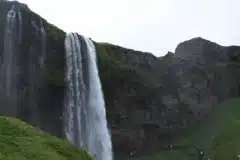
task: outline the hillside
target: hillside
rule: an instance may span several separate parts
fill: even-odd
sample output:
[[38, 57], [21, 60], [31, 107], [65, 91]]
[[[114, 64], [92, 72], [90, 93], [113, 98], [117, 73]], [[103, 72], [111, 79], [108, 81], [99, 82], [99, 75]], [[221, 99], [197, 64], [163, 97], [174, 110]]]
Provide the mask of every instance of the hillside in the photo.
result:
[[3, 160], [93, 160], [86, 151], [78, 149], [71, 145], [65, 141], [57, 138], [41, 131], [17, 119], [5, 117], [0, 117], [0, 159]]
[[225, 101], [217, 106], [211, 114], [205, 117], [203, 121], [201, 121], [187, 129], [181, 134], [170, 142], [168, 143], [172, 145], [172, 149], [167, 146], [151, 156], [144, 157], [140, 158], [136, 158], [136, 160], [149, 160], [147, 159], [156, 160], [162, 159], [167, 160], [190, 160], [197, 159], [197, 148], [204, 152], [204, 159], [220, 160], [235, 159], [239, 159], [240, 152], [240, 136], [239, 138], [240, 130], [240, 122], [239, 124], [240, 116], [240, 98]]

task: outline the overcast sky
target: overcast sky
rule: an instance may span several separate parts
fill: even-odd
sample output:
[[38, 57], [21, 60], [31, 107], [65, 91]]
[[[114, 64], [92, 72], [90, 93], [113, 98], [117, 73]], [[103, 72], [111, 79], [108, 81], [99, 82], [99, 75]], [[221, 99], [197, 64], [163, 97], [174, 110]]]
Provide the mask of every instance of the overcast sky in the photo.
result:
[[138, 50], [151, 52], [158, 56], [166, 54], [167, 51], [174, 51], [178, 43], [196, 37], [202, 37], [218, 43], [222, 45], [240, 45], [240, 0], [19, 0], [26, 4], [34, 11], [49, 21], [67, 32], [76, 32], [100, 42], [107, 42]]

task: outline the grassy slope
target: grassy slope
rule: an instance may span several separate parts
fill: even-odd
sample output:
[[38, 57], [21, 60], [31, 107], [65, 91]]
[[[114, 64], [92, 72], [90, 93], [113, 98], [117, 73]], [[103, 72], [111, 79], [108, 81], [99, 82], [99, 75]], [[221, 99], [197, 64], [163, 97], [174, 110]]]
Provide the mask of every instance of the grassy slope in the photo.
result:
[[197, 159], [195, 147], [202, 148], [205, 152], [205, 159], [209, 158], [216, 160], [233, 160], [238, 159], [237, 156], [240, 155], [240, 99], [233, 99], [225, 102], [216, 107], [215, 111], [201, 122], [195, 126], [187, 130], [181, 137], [174, 140], [173, 146], [182, 146], [182, 149], [178, 148], [171, 150], [163, 151], [155, 155], [135, 159], [139, 160], [148, 160], [146, 159], [157, 160], [192, 160]]
[[88, 155], [86, 151], [78, 149], [71, 145], [65, 141], [54, 137], [43, 132], [17, 119], [4, 117], [0, 117], [0, 160], [92, 160], [92, 158]]

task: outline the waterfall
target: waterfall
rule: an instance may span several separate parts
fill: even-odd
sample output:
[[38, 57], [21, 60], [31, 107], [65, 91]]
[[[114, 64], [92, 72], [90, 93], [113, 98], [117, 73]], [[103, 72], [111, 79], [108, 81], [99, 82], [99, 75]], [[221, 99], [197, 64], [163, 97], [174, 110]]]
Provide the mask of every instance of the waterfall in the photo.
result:
[[[27, 95], [28, 106], [32, 106], [27, 110], [31, 113], [38, 112], [39, 108], [39, 88], [43, 87], [44, 78], [43, 75], [45, 71], [45, 65], [46, 45], [46, 35], [42, 20], [36, 21], [36, 19], [32, 19], [31, 22], [32, 32], [30, 34], [32, 38], [30, 43], [28, 59], [27, 76], [28, 74], [27, 81], [27, 85], [26, 89], [28, 96]], [[42, 120], [40, 119], [44, 118], [38, 115], [40, 114], [31, 114], [28, 116], [28, 120], [29, 119], [36, 124], [40, 124]]]
[[[79, 147], [83, 146], [82, 138], [77, 139], [78, 137], [83, 135], [80, 132], [80, 130], [83, 130], [83, 126], [81, 129], [81, 124], [80, 119], [81, 111], [79, 106], [83, 106], [85, 92], [83, 89], [80, 96], [80, 86], [79, 82], [84, 85], [82, 73], [81, 52], [79, 41], [77, 35], [73, 34], [71, 34], [66, 37], [65, 42], [66, 53], [67, 67], [67, 74], [66, 79], [68, 87], [67, 89], [66, 102], [66, 110], [64, 118], [66, 119], [66, 123], [64, 127], [67, 139], [73, 144]], [[80, 114], [78, 115], [73, 115], [75, 114]]]
[[4, 42], [4, 51], [2, 59], [2, 65], [1, 67], [3, 75], [2, 76], [3, 83], [2, 83], [7, 97], [8, 96], [12, 96], [14, 87], [14, 82], [13, 82], [15, 78], [14, 72], [14, 68], [16, 65], [14, 64], [16, 59], [15, 55], [16, 51], [16, 46], [15, 42], [16, 36], [16, 15], [15, 6], [12, 6], [12, 7], [7, 14], [6, 25], [5, 29]]
[[35, 30], [35, 36], [38, 37], [38, 27], [35, 21], [33, 20], [31, 20], [31, 24], [32, 26]]
[[18, 95], [18, 81], [17, 81], [19, 74], [18, 60], [20, 51], [20, 45], [22, 38], [22, 17], [20, 9], [13, 5], [8, 12], [6, 16], [6, 20], [4, 32], [4, 50], [2, 56], [1, 54], [0, 75], [0, 91], [1, 95], [0, 97], [4, 104], [12, 107], [7, 111], [2, 111], [6, 114], [9, 114], [14, 115], [17, 113]]
[[44, 68], [45, 64], [46, 54], [46, 33], [42, 20], [40, 20], [40, 25], [41, 39], [41, 49], [40, 64], [41, 68]]
[[38, 39], [40, 39], [40, 45], [38, 45], [42, 48], [39, 48], [39, 49], [41, 53], [38, 55], [40, 55], [38, 61], [40, 62], [38, 62], [40, 66], [40, 68], [44, 68], [45, 64], [46, 54], [46, 32], [41, 18], [40, 20], [40, 26], [38, 26], [36, 21], [32, 20], [31, 23], [32, 26], [35, 30], [35, 37]]
[[93, 43], [90, 39], [79, 36], [74, 33], [70, 33], [65, 37], [66, 61], [67, 65], [66, 72], [66, 77], [67, 87], [65, 103], [64, 120], [64, 128], [66, 137], [70, 142], [78, 147], [86, 148], [89, 153], [93, 156], [95, 160], [112, 160], [112, 149], [111, 138], [107, 126], [105, 106], [101, 86], [96, 60], [96, 54], [95, 47]]
[[22, 15], [20, 9], [18, 11], [18, 15], [19, 19], [17, 20], [19, 20], [19, 24], [18, 37], [18, 41], [21, 46], [22, 42]]

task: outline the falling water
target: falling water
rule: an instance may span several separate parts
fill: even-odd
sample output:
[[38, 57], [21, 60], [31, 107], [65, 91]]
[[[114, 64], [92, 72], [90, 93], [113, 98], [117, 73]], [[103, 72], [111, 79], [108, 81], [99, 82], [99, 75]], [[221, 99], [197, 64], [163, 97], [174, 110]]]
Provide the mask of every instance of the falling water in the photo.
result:
[[19, 19], [18, 17], [19, 22], [19, 26], [18, 35], [18, 41], [21, 46], [22, 42], [22, 15], [20, 9], [18, 11], [18, 15]]
[[4, 51], [2, 55], [1, 56], [0, 77], [0, 93], [1, 93], [0, 97], [3, 103], [8, 106], [11, 106], [11, 109], [3, 111], [5, 114], [9, 114], [14, 115], [17, 113], [17, 102], [18, 92], [17, 87], [18, 83], [17, 80], [19, 72], [18, 64], [18, 60], [19, 56], [21, 39], [22, 31], [22, 22], [20, 9], [19, 9], [14, 5], [13, 5], [8, 12], [6, 16], [6, 20], [4, 32]]
[[[32, 31], [31, 35], [32, 37], [29, 48], [28, 63], [27, 71], [28, 75], [27, 80], [27, 85], [26, 89], [28, 96], [27, 95], [28, 106], [32, 106], [27, 110], [30, 112], [37, 112], [39, 109], [38, 96], [39, 98], [39, 88], [43, 87], [44, 77], [43, 77], [45, 70], [44, 64], [46, 52], [46, 35], [42, 20], [38, 21], [35, 20], [37, 19], [32, 19], [31, 22]], [[28, 119], [37, 124], [41, 123], [42, 116], [41, 118], [38, 114], [29, 114]]]
[[40, 64], [41, 68], [44, 68], [45, 64], [46, 55], [45, 57], [46, 53], [46, 33], [42, 20], [40, 20], [40, 25], [41, 39], [41, 49]]
[[3, 75], [1, 76], [3, 82], [2, 83], [7, 97], [8, 96], [12, 96], [12, 95], [14, 92], [14, 84], [15, 74], [16, 60], [15, 56], [16, 52], [16, 45], [15, 41], [16, 37], [16, 17], [17, 15], [15, 10], [15, 6], [12, 6], [12, 7], [7, 14], [6, 27], [5, 26], [4, 45], [4, 53], [2, 59], [2, 65], [1, 67]]
[[32, 26], [35, 30], [35, 36], [38, 37], [38, 27], [35, 21], [33, 20], [31, 20], [31, 24]]
[[[65, 115], [66, 113], [65, 119], [66, 117], [65, 131], [67, 139], [73, 144], [79, 147], [83, 146], [82, 138], [77, 138], [82, 135], [79, 130], [84, 130], [82, 125], [81, 127], [81, 124], [80, 119], [81, 111], [79, 106], [84, 106], [85, 95], [85, 91], [83, 89], [80, 95], [80, 85], [85, 86], [83, 81], [82, 70], [81, 56], [79, 40], [76, 34], [70, 34], [66, 37], [65, 42], [66, 53], [67, 67], [67, 74], [66, 78], [68, 87], [66, 99], [66, 110]], [[75, 114], [80, 114], [78, 115], [73, 115]]]
[[40, 20], [40, 26], [38, 26], [36, 21], [32, 20], [31, 23], [31, 24], [35, 31], [35, 35], [36, 39], [40, 39], [40, 45], [38, 46], [41, 46], [40, 51], [42, 53], [38, 54], [40, 55], [38, 61], [40, 62], [38, 62], [40, 66], [40, 68], [42, 68], [43, 69], [45, 65], [46, 51], [46, 32], [41, 18]]
[[92, 41], [89, 39], [79, 36], [75, 33], [71, 33], [66, 36], [65, 43], [66, 53], [67, 67], [66, 76], [67, 86], [67, 91], [64, 116], [65, 122], [65, 130], [66, 138], [73, 144], [79, 147], [83, 147], [87, 149], [90, 154], [97, 160], [112, 160], [112, 149], [111, 138], [107, 126], [105, 107], [101, 85], [98, 73], [98, 70], [96, 62], [96, 54], [95, 47]]

